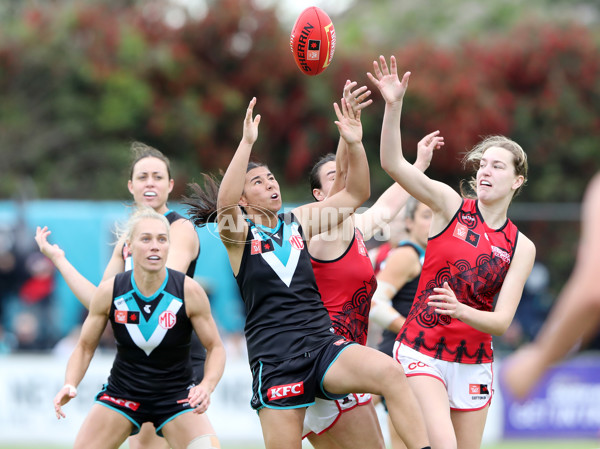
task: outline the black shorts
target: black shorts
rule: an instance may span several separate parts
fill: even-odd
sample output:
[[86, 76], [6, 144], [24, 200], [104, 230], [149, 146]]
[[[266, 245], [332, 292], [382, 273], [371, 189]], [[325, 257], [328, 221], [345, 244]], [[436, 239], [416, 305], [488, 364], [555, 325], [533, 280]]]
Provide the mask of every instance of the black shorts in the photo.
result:
[[280, 361], [274, 362], [257, 361], [251, 368], [253, 379], [251, 407], [257, 411], [263, 408], [284, 409], [306, 407], [315, 403], [315, 397], [326, 399], [343, 399], [347, 394], [335, 395], [324, 390], [323, 379], [328, 370], [343, 350], [355, 343], [333, 334], [323, 345], [304, 354]]
[[193, 384], [179, 394], [175, 395], [162, 396], [158, 398], [148, 399], [142, 399], [142, 400], [123, 397], [112, 392], [109, 384], [105, 384], [103, 388], [96, 396], [96, 402], [109, 408], [125, 416], [134, 426], [131, 435], [136, 435], [144, 422], [152, 422], [158, 435], [162, 437], [162, 427], [180, 414], [193, 411], [187, 400], [189, 391]]

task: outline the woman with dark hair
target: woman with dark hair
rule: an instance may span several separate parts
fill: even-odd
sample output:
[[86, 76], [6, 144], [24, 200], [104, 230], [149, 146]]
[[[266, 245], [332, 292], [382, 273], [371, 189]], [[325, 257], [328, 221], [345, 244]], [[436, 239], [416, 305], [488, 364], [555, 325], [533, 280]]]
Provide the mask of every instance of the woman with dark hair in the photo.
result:
[[[352, 214], [328, 231], [315, 236], [309, 241], [308, 248], [318, 288], [333, 325], [334, 332], [347, 339], [363, 345], [367, 343], [368, 322], [372, 296], [377, 286], [374, 271], [364, 242], [390, 223], [402, 208], [409, 196], [398, 184], [394, 183], [377, 200], [371, 207], [359, 213]], [[316, 403], [307, 409], [303, 433], [316, 449], [385, 448], [385, 443], [370, 394], [353, 393], [340, 400], [328, 400], [317, 398]], [[347, 172], [347, 146], [341, 138], [336, 155], [327, 155], [319, 160], [312, 169], [310, 177], [312, 194], [317, 201], [322, 201], [334, 195], [345, 185]], [[358, 115], [372, 101], [364, 102], [370, 93], [364, 86], [352, 92], [355, 82], [345, 84], [344, 97]], [[441, 137], [428, 136], [427, 144], [420, 142], [416, 165], [422, 171], [429, 166], [434, 149], [444, 144]]]
[[392, 55], [390, 68], [382, 55], [373, 65], [375, 75], [368, 73], [369, 78], [379, 89], [386, 103], [381, 136], [381, 164], [388, 174], [416, 199], [430, 207], [433, 213], [423, 268], [412, 307], [396, 340], [394, 356], [403, 366], [424, 413], [430, 440], [435, 448], [479, 449], [492, 393], [492, 335], [502, 335], [511, 323], [535, 259], [535, 246], [507, 217], [508, 206], [527, 180], [527, 160], [525, 152], [518, 144], [503, 136], [494, 136], [484, 139], [466, 155], [465, 160], [474, 165], [476, 173], [469, 183], [473, 193], [463, 197], [448, 185], [431, 179], [406, 161], [400, 147], [400, 116], [410, 72], [399, 79], [395, 59]]
[[[224, 244], [246, 308], [245, 332], [253, 383], [252, 407], [258, 412], [266, 448], [301, 448], [303, 421], [306, 407], [313, 404], [316, 398], [339, 399], [352, 392], [372, 392], [388, 396], [393, 423], [410, 448], [422, 448], [428, 445], [423, 419], [400, 366], [379, 351], [356, 344], [331, 332], [331, 322], [318, 291], [306, 245], [311, 237], [335, 226], [362, 204], [370, 195], [368, 166], [362, 143], [362, 126], [352, 110], [342, 98], [341, 108], [335, 103], [338, 129], [348, 148], [348, 180], [344, 188], [326, 200], [301, 206], [289, 212], [279, 214], [282, 203], [279, 185], [266, 165], [247, 167], [252, 148], [258, 136], [259, 115], [252, 117], [256, 99], [252, 99], [246, 112], [243, 137], [220, 185], [215, 216], [206, 205], [215, 203], [203, 195], [198, 201], [200, 207], [196, 208], [194, 197], [188, 199], [192, 220], [200, 226], [216, 219], [220, 235]], [[196, 194], [202, 189], [195, 185]]]

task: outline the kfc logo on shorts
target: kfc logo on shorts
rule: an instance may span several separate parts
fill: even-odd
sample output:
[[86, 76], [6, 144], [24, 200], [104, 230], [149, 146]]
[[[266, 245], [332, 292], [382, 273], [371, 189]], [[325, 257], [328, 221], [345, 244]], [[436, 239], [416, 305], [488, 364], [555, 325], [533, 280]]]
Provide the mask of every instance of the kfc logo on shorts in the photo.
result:
[[139, 408], [140, 404], [136, 402], [128, 400], [117, 398], [112, 397], [106, 394], [103, 394], [99, 399], [99, 400], [103, 400], [108, 401], [120, 406], [128, 408], [134, 411], [135, 411]]
[[304, 394], [304, 387], [303, 382], [298, 382], [298, 383], [276, 386], [269, 388], [267, 395], [269, 401], [276, 400], [288, 397], [298, 396]]
[[301, 236], [299, 235], [292, 235], [289, 240], [290, 243], [294, 249], [298, 250], [302, 250], [304, 247], [304, 243]]
[[487, 384], [469, 384], [469, 394], [474, 395], [489, 395], [489, 389]]
[[170, 329], [175, 326], [176, 322], [176, 315], [172, 312], [168, 310], [163, 312], [162, 312], [159, 317], [159, 324], [162, 328], [166, 329]]

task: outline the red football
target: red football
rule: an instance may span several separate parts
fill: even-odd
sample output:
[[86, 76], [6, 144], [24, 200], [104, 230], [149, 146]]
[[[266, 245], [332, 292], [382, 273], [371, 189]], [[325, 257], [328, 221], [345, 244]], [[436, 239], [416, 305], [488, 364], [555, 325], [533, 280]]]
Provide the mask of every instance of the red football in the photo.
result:
[[320, 8], [313, 6], [307, 8], [301, 12], [294, 25], [290, 37], [290, 47], [297, 65], [303, 73], [312, 76], [317, 75], [325, 70], [332, 61], [335, 49], [336, 40], [334, 27], [332, 22], [328, 15]]

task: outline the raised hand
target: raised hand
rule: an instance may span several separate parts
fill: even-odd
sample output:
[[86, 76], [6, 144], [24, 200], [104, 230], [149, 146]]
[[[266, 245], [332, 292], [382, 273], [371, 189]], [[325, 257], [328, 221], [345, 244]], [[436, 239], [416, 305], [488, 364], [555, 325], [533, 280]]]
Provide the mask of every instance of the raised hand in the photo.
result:
[[418, 142], [417, 149], [417, 156], [415, 164], [419, 169], [426, 170], [429, 166], [432, 159], [434, 150], [439, 149], [445, 144], [444, 137], [440, 135], [440, 131], [437, 130], [426, 135]]
[[261, 116], [257, 115], [252, 119], [253, 109], [256, 103], [256, 97], [253, 97], [249, 104], [244, 121], [243, 132], [243, 136], [242, 140], [251, 145], [255, 143], [258, 137], [258, 126], [260, 122]]
[[399, 80], [398, 75], [395, 57], [391, 55], [390, 62], [390, 67], [388, 68], [385, 58], [386, 57], [380, 56], [379, 61], [374, 61], [373, 64], [375, 76], [374, 76], [368, 71], [367, 76], [375, 85], [380, 91], [386, 103], [390, 104], [402, 101], [408, 85], [408, 81], [410, 76], [410, 72], [405, 73], [401, 81]]
[[343, 90], [343, 97], [353, 110], [355, 113], [358, 120], [360, 120], [361, 111], [372, 103], [372, 99], [367, 99], [371, 94], [371, 90], [368, 90], [367, 86], [362, 86], [358, 89], [352, 90], [358, 83], [354, 81], [347, 80]]
[[57, 258], [64, 257], [65, 253], [57, 244], [50, 244], [47, 239], [51, 232], [46, 226], [42, 228], [38, 226], [36, 229], [35, 240], [41, 252], [52, 261], [54, 262]]
[[345, 140], [348, 145], [361, 142], [362, 138], [362, 125], [359, 118], [352, 108], [351, 108], [343, 97], [341, 100], [341, 110], [337, 103], [334, 103], [334, 107], [338, 120], [334, 122], [338, 127], [341, 137]]

